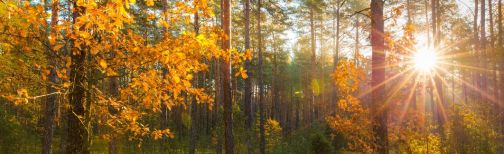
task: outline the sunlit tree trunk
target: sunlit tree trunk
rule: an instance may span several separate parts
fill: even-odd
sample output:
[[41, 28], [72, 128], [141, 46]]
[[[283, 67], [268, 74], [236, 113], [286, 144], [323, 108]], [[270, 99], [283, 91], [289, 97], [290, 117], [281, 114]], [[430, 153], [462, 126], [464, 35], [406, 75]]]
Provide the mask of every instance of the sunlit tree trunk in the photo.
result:
[[[487, 44], [486, 37], [486, 8], [485, 10], [486, 5], [485, 4], [486, 0], [481, 0], [481, 6], [480, 4], [481, 10], [480, 8], [481, 13], [480, 20], [480, 46], [479, 44], [480, 49], [479, 54], [480, 52], [479, 59], [480, 68], [489, 68], [485, 65], [487, 65], [487, 53], [486, 42]], [[488, 71], [484, 70], [483, 70], [479, 72], [480, 82], [480, 89], [485, 95], [483, 96], [482, 101], [486, 102], [488, 101], [488, 97], [486, 94], [488, 92], [487, 83], [487, 79]]]
[[[434, 92], [435, 90], [434, 97], [435, 103], [433, 106], [433, 116], [439, 127], [438, 128], [437, 132], [442, 138], [441, 140], [443, 140], [443, 128], [445, 122], [444, 115], [444, 109], [445, 103], [443, 88], [443, 74], [441, 71], [437, 71], [434, 77]], [[431, 0], [431, 6], [432, 18], [431, 16], [432, 22], [431, 21], [432, 26], [433, 38], [434, 48], [436, 49], [440, 48], [439, 46], [440, 38], [439, 31], [440, 33], [439, 26], [439, 21], [440, 23], [439, 16], [440, 18], [439, 9], [439, 1], [437, 0]], [[438, 51], [438, 55], [439, 53], [442, 57], [441, 52]]]
[[373, 126], [373, 130], [375, 134], [376, 153], [384, 154], [388, 153], [388, 139], [387, 120], [388, 108], [385, 103], [385, 94], [386, 96], [385, 86], [381, 85], [385, 82], [385, 68], [386, 64], [385, 59], [385, 52], [384, 29], [383, 8], [384, 2], [381, 0], [371, 0], [371, 35], [372, 57], [372, 72], [371, 83], [373, 88], [377, 88], [372, 92], [372, 107], [371, 107], [374, 125]]
[[315, 80], [316, 60], [316, 47], [315, 28], [315, 23], [314, 18], [315, 14], [313, 6], [314, 4], [311, 5], [309, 10], [310, 30], [311, 50], [311, 65], [310, 80], [309, 78], [310, 84], [309, 82], [310, 86], [309, 93], [311, 94], [309, 95], [310, 99], [309, 109], [309, 113], [308, 118], [310, 123], [313, 119], [315, 104], [315, 95], [314, 90], [312, 85]]
[[[222, 91], [224, 110], [224, 145], [226, 154], [234, 154], [233, 129], [232, 104], [231, 88], [230, 77], [230, 61], [222, 60], [221, 63], [221, 72], [223, 79], [222, 84]], [[222, 41], [222, 49], [226, 51], [230, 50], [231, 44], [231, 30], [230, 28], [231, 24], [230, 15], [231, 13], [230, 0], [222, 0], [221, 4], [222, 16], [221, 21], [222, 19], [222, 26], [223, 30], [227, 37], [227, 39]]]
[[359, 27], [360, 25], [359, 16], [356, 16], [355, 27], [355, 41], [354, 58], [354, 62], [358, 67], [359, 65], [359, 61], [358, 56], [359, 58], [360, 41], [360, 34], [359, 29], [360, 31]]
[[[498, 3], [498, 17], [497, 21], [498, 29], [498, 42], [497, 51], [502, 52], [502, 51], [504, 48], [503, 43], [504, 45], [503, 37], [504, 33], [503, 35], [502, 16], [502, 0], [499, 0]], [[503, 96], [504, 90], [504, 83], [503, 85], [504, 77], [504, 64], [502, 56], [498, 56], [498, 60], [499, 67], [500, 73], [499, 92], [498, 99], [500, 103], [502, 103], [504, 98], [504, 94]], [[502, 53], [497, 53], [497, 55], [503, 55], [502, 54]]]
[[[474, 9], [473, 28], [474, 38], [473, 42], [474, 44], [475, 56], [478, 57], [479, 53], [478, 54], [479, 44], [479, 39], [478, 20], [479, 9], [478, 5], [479, 1], [477, 0], [475, 0], [474, 3]], [[480, 88], [479, 82], [479, 74], [477, 71], [473, 70], [471, 70], [473, 80], [472, 78], [473, 85], [477, 88]], [[472, 90], [474, 91], [471, 91], [473, 96], [473, 100], [478, 100], [480, 99], [480, 95], [478, 91], [476, 90]], [[474, 58], [472, 65], [476, 66], [480, 65], [478, 63], [478, 58]]]
[[[492, 96], [490, 102], [493, 104], [494, 108], [493, 113], [498, 113], [496, 109], [499, 107], [498, 104], [498, 81], [497, 83], [498, 75], [497, 73], [498, 67], [497, 68], [498, 62], [498, 53], [496, 52], [495, 45], [495, 41], [494, 20], [493, 16], [494, 17], [492, 0], [488, 0], [488, 4], [489, 24], [490, 40], [488, 47], [489, 47], [488, 51], [487, 56], [488, 61], [491, 66], [491, 70], [488, 71], [489, 76], [492, 76], [492, 83], [488, 85], [493, 86], [492, 92]], [[489, 89], [488, 88], [490, 94], [490, 87]]]
[[[497, 22], [498, 26], [498, 45], [497, 49], [501, 52], [497, 54], [501, 56], [499, 56], [499, 65], [500, 81], [499, 85], [500, 89], [500, 93], [498, 98], [498, 102], [501, 107], [500, 111], [504, 111], [504, 56], [503, 58], [504, 52], [504, 42], [503, 38], [504, 36], [503, 21], [502, 4], [502, 0], [498, 0], [498, 18]], [[504, 117], [501, 117], [500, 122], [501, 134], [504, 134]], [[504, 138], [501, 138], [500, 144], [504, 146]], [[501, 146], [500, 152], [504, 150], [504, 147]]]
[[[334, 43], [334, 48], [333, 67], [333, 71], [337, 71], [337, 65], [339, 61], [340, 38], [340, 25], [341, 21], [340, 12], [341, 7], [345, 2], [346, 0], [342, 2], [341, 1], [341, 6], [340, 3], [336, 3], [333, 8], [334, 9], [333, 22], [333, 29], [335, 32], [333, 39]], [[335, 85], [331, 84], [332, 90], [331, 100], [332, 106], [331, 105], [332, 109], [331, 108], [332, 115], [334, 115], [336, 111], [338, 98], [337, 99], [338, 92], [337, 88]]]
[[[246, 118], [245, 121], [245, 125], [246, 133], [248, 134], [249, 138], [252, 138], [252, 128], [253, 124], [252, 103], [252, 75], [250, 70], [252, 69], [252, 65], [250, 60], [246, 60], [245, 63], [245, 69], [250, 71], [247, 72], [249, 77], [245, 79], [244, 96], [244, 110]], [[244, 37], [245, 43], [245, 50], [249, 50], [250, 48], [250, 9], [251, 11], [250, 4], [250, 0], [245, 0], [244, 12], [245, 16], [245, 28], [244, 33], [245, 39]], [[252, 153], [253, 151], [252, 141], [249, 139], [250, 140], [246, 140], [247, 144], [247, 149], [248, 153]]]

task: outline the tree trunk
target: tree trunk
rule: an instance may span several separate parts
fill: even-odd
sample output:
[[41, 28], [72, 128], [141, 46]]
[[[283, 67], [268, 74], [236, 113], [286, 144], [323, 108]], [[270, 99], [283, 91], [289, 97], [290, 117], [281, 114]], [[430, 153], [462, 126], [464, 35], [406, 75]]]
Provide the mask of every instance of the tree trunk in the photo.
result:
[[[79, 49], [72, 45], [71, 63], [70, 70], [70, 79], [72, 80], [72, 84], [68, 97], [70, 105], [70, 109], [66, 116], [68, 116], [67, 121], [68, 125], [67, 129], [68, 135], [66, 143], [68, 143], [66, 147], [66, 153], [74, 153], [85, 154], [90, 153], [89, 148], [89, 135], [88, 129], [86, 125], [80, 117], [85, 117], [88, 111], [85, 107], [86, 102], [85, 97], [86, 76], [86, 72], [88, 72], [85, 67], [86, 53], [86, 47], [80, 47], [83, 49]], [[74, 23], [78, 18], [85, 13], [85, 7], [78, 6], [76, 1], [74, 1], [73, 6], [74, 6], [73, 19]], [[76, 27], [83, 31], [85, 27]], [[78, 40], [71, 40], [73, 44]]]
[[259, 91], [259, 101], [260, 127], [260, 146], [259, 153], [261, 154], [265, 154], [266, 143], [265, 138], [265, 114], [264, 110], [265, 110], [264, 95], [264, 91], [263, 70], [263, 60], [262, 41], [261, 16], [262, 0], [258, 0], [257, 3], [257, 12], [258, 40], [258, 71]]
[[[247, 142], [247, 149], [248, 153], [253, 153], [253, 147], [251, 142], [252, 134], [253, 119], [252, 108], [252, 74], [250, 73], [252, 69], [251, 62], [250, 60], [246, 60], [245, 63], [245, 69], [248, 70], [248, 77], [245, 81], [244, 94], [244, 110], [246, 118], [245, 121], [245, 128], [246, 132], [249, 137], [249, 140], [245, 141]], [[250, 50], [250, 0], [245, 0], [245, 8], [244, 12], [245, 16], [245, 29], [244, 34], [245, 38], [245, 50]]]
[[311, 54], [311, 70], [309, 74], [309, 94], [309, 99], [310, 99], [308, 107], [309, 108], [308, 117], [308, 122], [312, 123], [314, 113], [315, 95], [314, 90], [312, 85], [315, 81], [316, 57], [316, 40], [315, 35], [314, 10], [314, 6], [310, 6], [309, 14], [310, 26], [310, 34], [311, 48], [310, 46]]
[[[443, 74], [441, 71], [437, 71], [435, 76], [434, 79], [435, 88], [434, 89], [436, 95], [435, 98], [436, 102], [435, 103], [434, 108], [436, 108], [433, 113], [436, 121], [437, 121], [438, 125], [438, 132], [437, 132], [441, 137], [441, 142], [442, 146], [445, 138], [444, 133], [444, 126], [446, 119], [444, 108], [445, 108], [445, 99], [443, 89]], [[431, 6], [432, 14], [432, 19], [433, 37], [434, 49], [439, 49], [440, 37], [440, 28], [439, 30], [440, 24], [440, 19], [439, 4], [440, 6], [439, 0], [432, 0], [431, 2], [432, 8]], [[438, 54], [442, 57], [442, 53], [438, 51]]]
[[[503, 52], [501, 51], [504, 49], [503, 42], [504, 44], [503, 37], [504, 33], [503, 35], [502, 16], [502, 0], [499, 0], [498, 3], [498, 17], [497, 21], [498, 29], [498, 46], [496, 47], [497, 51]], [[500, 73], [500, 81], [498, 85], [499, 89], [498, 99], [496, 100], [500, 100], [497, 102], [502, 103], [504, 98], [503, 92], [504, 94], [504, 83], [503, 85], [504, 77], [504, 60], [502, 57], [502, 53], [497, 53], [498, 57], [498, 62]], [[503, 105], [504, 105], [504, 104], [500, 104]]]
[[[196, 151], [196, 147], [198, 136], [198, 131], [197, 133], [199, 120], [198, 111], [198, 103], [195, 96], [192, 97], [191, 110], [191, 117], [190, 136], [189, 150], [188, 153], [190, 154], [194, 154]], [[195, 14], [194, 12], [194, 30], [197, 36], [198, 34], [199, 36], [199, 16], [197, 11]], [[194, 84], [196, 88], [198, 88], [202, 87], [202, 74], [200, 71], [197, 75], [195, 80], [193, 80], [193, 86]]]
[[[222, 60], [221, 63], [221, 72], [223, 79], [222, 91], [224, 110], [224, 145], [226, 154], [234, 154], [233, 132], [233, 128], [232, 105], [231, 87], [230, 78], [230, 61]], [[222, 12], [222, 26], [223, 30], [227, 37], [227, 39], [222, 41], [222, 49], [225, 51], [229, 51], [231, 46], [231, 30], [230, 28], [231, 24], [230, 15], [231, 11], [230, 4], [230, 0], [222, 0], [221, 6]]]
[[[479, 62], [480, 64], [480, 68], [489, 68], [485, 65], [487, 64], [487, 59], [486, 40], [486, 21], [485, 19], [486, 15], [485, 4], [486, 0], [481, 0], [481, 6], [480, 4], [481, 10], [480, 8], [481, 13], [480, 20], [480, 54], [480, 58]], [[483, 93], [487, 93], [488, 92], [487, 87], [487, 71], [480, 71], [480, 81], [481, 89], [480, 89]], [[484, 95], [483, 99], [484, 103], [488, 101], [488, 96]]]
[[359, 56], [360, 42], [360, 38], [359, 34], [360, 36], [359, 29], [359, 16], [356, 16], [355, 29], [355, 41], [354, 58], [354, 62], [357, 67], [359, 64], [358, 58]]
[[[116, 77], [111, 77], [109, 83], [109, 92], [111, 97], [118, 98], [119, 96], [119, 87], [120, 87], [118, 78]], [[113, 134], [111, 134], [111, 136], [110, 140], [108, 144], [109, 144], [109, 154], [116, 154], [118, 153], [117, 136], [116, 136]], [[109, 110], [109, 112], [113, 115], [117, 115], [117, 112], [112, 106], [108, 106], [110, 107], [114, 110]], [[111, 54], [111, 58], [114, 58], [115, 56], [115, 52], [112, 52]]]
[[494, 34], [494, 26], [493, 15], [492, 0], [488, 0], [488, 8], [489, 20], [490, 40], [489, 44], [488, 55], [490, 55], [490, 57], [487, 57], [489, 61], [489, 65], [490, 63], [491, 65], [490, 69], [494, 70], [488, 73], [492, 73], [492, 84], [490, 85], [494, 85], [492, 99], [491, 103], [492, 102], [497, 98], [498, 91], [497, 90], [497, 66], [496, 68], [497, 63], [496, 54], [493, 52], [495, 51], [494, 48], [495, 39]]
[[[504, 55], [503, 50], [504, 52], [504, 39], [503, 41], [504, 33], [503, 25], [503, 20], [502, 15], [503, 17], [502, 10], [502, 0], [499, 0], [498, 3], [498, 30], [498, 44], [497, 48], [501, 53], [497, 53], [499, 55], [499, 61], [500, 79], [499, 88], [500, 86], [500, 91], [498, 99], [498, 102], [501, 107], [500, 111], [504, 111]], [[502, 117], [501, 120], [500, 126], [501, 130], [501, 134], [504, 134], [504, 117]], [[500, 144], [504, 146], [504, 138], [501, 138]], [[500, 151], [504, 151], [504, 147], [501, 146]]]
[[[44, 127], [44, 131], [42, 141], [42, 154], [52, 154], [52, 143], [54, 132], [54, 122], [56, 114], [57, 102], [57, 95], [49, 95], [46, 99], [44, 110], [44, 117], [43, 121]], [[46, 54], [48, 62], [50, 66], [50, 73], [48, 78], [50, 83], [46, 88], [49, 94], [54, 92], [57, 90], [51, 85], [59, 82], [56, 74], [56, 67], [57, 65], [54, 59], [54, 54], [51, 50], [46, 50]], [[50, 25], [51, 33], [56, 34], [56, 28], [58, 20], [59, 6], [59, 0], [53, 0], [51, 11], [52, 12], [51, 17], [51, 21]], [[47, 6], [48, 8], [48, 3]]]
[[[478, 58], [474, 58], [472, 65], [477, 66], [478, 60], [479, 53], [477, 52], [479, 48], [479, 39], [478, 20], [478, 12], [479, 14], [478, 2], [480, 1], [476, 0], [474, 2], [474, 14], [473, 23], [474, 41], [473, 39], [474, 45], [474, 50], [476, 51], [476, 55], [473, 55], [477, 57], [478, 57]], [[479, 89], [480, 87], [478, 80], [479, 82], [479, 74], [477, 71], [471, 70], [472, 78], [473, 85], [475, 85], [475, 87]], [[476, 90], [474, 90], [470, 92], [474, 92], [473, 96], [473, 100], [477, 100], [480, 99], [480, 95], [478, 91]]]
[[[111, 77], [113, 78], [110, 78], [109, 88], [110, 94], [112, 97], [116, 97], [116, 99], [119, 95], [119, 82], [117, 78], [115, 77]], [[118, 152], [117, 141], [117, 137], [114, 135], [112, 135], [112, 136], [108, 144], [109, 144], [109, 149], [108, 149], [109, 154], [117, 154]], [[116, 113], [110, 113], [113, 114], [118, 114]]]
[[272, 31], [272, 39], [273, 59], [272, 64], [273, 62], [272, 71], [272, 100], [271, 115], [271, 119], [274, 119], [278, 121], [279, 122], [281, 122], [280, 103], [280, 98], [279, 94], [280, 88], [279, 90], [278, 69], [278, 49], [276, 48], [275, 39], [276, 39], [274, 29]]
[[375, 143], [377, 147], [375, 153], [385, 154], [388, 153], [388, 141], [387, 118], [387, 108], [384, 97], [386, 95], [385, 86], [381, 85], [385, 80], [385, 68], [386, 64], [385, 59], [385, 52], [384, 29], [383, 8], [384, 2], [381, 0], [371, 0], [371, 34], [372, 56], [372, 76], [371, 81], [372, 87], [377, 87], [372, 93], [373, 102], [371, 110], [372, 110], [374, 126], [373, 127], [376, 137]]

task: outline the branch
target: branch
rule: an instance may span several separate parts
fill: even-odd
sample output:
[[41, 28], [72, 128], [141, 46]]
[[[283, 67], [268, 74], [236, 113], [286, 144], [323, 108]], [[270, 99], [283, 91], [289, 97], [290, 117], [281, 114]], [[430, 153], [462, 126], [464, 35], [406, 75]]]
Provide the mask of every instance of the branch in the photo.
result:
[[30, 99], [34, 99], [32, 100], [37, 99], [42, 97], [51, 96], [49, 95], [63, 94], [60, 92], [55, 92], [47, 94], [37, 96], [29, 97], [27, 98]]
[[362, 12], [370, 10], [370, 8], [367, 8], [360, 10], [353, 13], [354, 14], [348, 15], [351, 17], [355, 15], [360, 14], [369, 18], [370, 18], [370, 16], [366, 14], [362, 13]]

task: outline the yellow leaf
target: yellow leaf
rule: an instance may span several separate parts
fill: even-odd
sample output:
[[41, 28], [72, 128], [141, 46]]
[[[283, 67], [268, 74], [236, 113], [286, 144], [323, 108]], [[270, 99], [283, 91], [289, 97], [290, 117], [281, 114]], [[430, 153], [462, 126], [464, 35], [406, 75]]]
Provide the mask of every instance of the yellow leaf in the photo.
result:
[[154, 6], [154, 0], [146, 0], [145, 3], [147, 6]]
[[70, 83], [69, 82], [65, 82], [63, 85], [64, 88], [66, 88], [70, 87]]
[[85, 39], [89, 38], [90, 36], [90, 34], [89, 33], [85, 31], [81, 31], [80, 33], [79, 31], [79, 36]]
[[101, 67], [101, 68], [106, 69], [108, 67], [107, 63], [104, 59], [100, 59], [99, 64]]
[[58, 51], [64, 46], [60, 44], [56, 45], [55, 45], [53, 49], [54, 51]]
[[17, 89], [17, 94], [21, 97], [28, 97], [28, 91], [25, 89], [19, 89], [18, 91]]
[[240, 67], [240, 70], [236, 73], [235, 74], [236, 78], [237, 76], [241, 76], [243, 79], [247, 79], [248, 78], [247, 71], [248, 70], [246, 70], [242, 67]]
[[180, 77], [176, 76], [174, 76], [173, 79], [175, 83], [179, 83], [180, 81]]
[[249, 49], [245, 51], [245, 56], [244, 54], [245, 58], [245, 59], [250, 60], [252, 59], [253, 55], [252, 51], [250, 50], [252, 49]]

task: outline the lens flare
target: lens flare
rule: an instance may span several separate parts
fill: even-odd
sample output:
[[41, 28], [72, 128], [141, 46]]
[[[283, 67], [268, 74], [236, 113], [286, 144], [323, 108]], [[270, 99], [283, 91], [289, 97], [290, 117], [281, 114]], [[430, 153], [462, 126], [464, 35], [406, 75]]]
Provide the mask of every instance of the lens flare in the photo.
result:
[[437, 65], [438, 61], [438, 57], [434, 49], [430, 48], [425, 48], [423, 49], [419, 49], [413, 56], [413, 63], [416, 70], [421, 72], [424, 73], [432, 73]]

